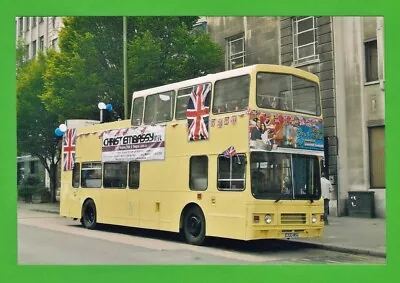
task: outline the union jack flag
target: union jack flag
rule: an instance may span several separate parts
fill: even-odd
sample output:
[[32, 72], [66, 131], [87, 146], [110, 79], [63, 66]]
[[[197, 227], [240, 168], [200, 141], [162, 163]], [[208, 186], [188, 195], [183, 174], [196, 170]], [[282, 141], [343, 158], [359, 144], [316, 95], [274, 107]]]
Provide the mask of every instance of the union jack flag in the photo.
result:
[[73, 169], [75, 160], [76, 139], [76, 130], [75, 128], [73, 129], [68, 129], [65, 134], [63, 140], [63, 158], [64, 171], [68, 171]]
[[231, 146], [223, 152], [224, 157], [229, 158], [231, 158], [236, 155], [236, 151], [234, 147], [235, 146]]
[[194, 87], [189, 97], [187, 108], [188, 133], [189, 135], [188, 137], [190, 141], [204, 140], [209, 138], [208, 127], [209, 129], [209, 120], [210, 94], [211, 84], [202, 84]]
[[227, 158], [231, 158], [235, 156], [237, 157], [237, 164], [241, 164], [241, 162], [239, 156], [238, 156], [234, 147], [235, 146], [231, 146], [223, 152], [224, 157]]

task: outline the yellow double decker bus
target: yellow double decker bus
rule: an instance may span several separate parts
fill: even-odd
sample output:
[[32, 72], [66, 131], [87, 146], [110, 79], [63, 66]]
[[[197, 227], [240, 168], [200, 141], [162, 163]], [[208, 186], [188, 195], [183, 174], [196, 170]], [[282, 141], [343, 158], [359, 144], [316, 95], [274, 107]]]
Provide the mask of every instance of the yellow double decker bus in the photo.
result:
[[111, 224], [182, 233], [188, 243], [199, 245], [209, 236], [243, 240], [318, 237], [322, 235], [324, 227], [320, 180], [320, 159], [324, 156], [323, 129], [318, 76], [292, 67], [262, 64], [249, 66], [132, 93], [131, 119], [76, 128], [69, 128], [64, 136], [62, 182], [60, 197], [60, 212], [62, 216], [79, 219], [85, 228], [94, 229], [97, 223]]

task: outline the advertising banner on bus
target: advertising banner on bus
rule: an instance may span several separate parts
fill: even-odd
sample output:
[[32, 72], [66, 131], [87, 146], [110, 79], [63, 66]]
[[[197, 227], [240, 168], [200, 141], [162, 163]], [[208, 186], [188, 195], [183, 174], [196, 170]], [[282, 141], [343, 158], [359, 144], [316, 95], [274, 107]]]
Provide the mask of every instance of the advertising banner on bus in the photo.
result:
[[257, 150], [262, 150], [293, 153], [308, 154], [324, 156], [324, 142], [323, 121], [320, 119], [306, 117], [298, 115], [287, 115], [272, 113], [262, 111], [250, 110], [249, 130], [250, 149]]
[[102, 161], [105, 162], [126, 161], [124, 162], [135, 161], [164, 160], [165, 148], [165, 126], [159, 125], [147, 126], [134, 128], [118, 129], [107, 132], [103, 134], [102, 155]]

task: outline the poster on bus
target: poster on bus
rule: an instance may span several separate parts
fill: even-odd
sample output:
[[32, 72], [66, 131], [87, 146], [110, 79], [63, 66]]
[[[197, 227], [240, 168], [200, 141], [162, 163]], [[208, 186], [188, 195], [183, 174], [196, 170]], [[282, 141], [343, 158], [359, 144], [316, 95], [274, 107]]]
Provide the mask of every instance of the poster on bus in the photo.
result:
[[109, 131], [104, 133], [102, 139], [102, 161], [106, 162], [125, 161], [123, 162], [135, 161], [164, 160], [165, 148], [165, 126], [159, 125], [147, 126], [134, 128], [120, 129]]
[[323, 155], [324, 151], [324, 140], [323, 123], [321, 119], [310, 118], [298, 115], [286, 115], [252, 110], [254, 111], [250, 111], [249, 128], [250, 149], [274, 151], [296, 152], [301, 153], [301, 152], [319, 155]]

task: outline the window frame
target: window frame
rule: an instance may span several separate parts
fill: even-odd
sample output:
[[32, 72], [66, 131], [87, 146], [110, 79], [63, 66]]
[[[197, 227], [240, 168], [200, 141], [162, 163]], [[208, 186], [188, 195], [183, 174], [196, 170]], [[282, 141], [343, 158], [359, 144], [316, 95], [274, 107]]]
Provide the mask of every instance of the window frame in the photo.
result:
[[[205, 191], [208, 189], [209, 177], [209, 159], [207, 155], [194, 155], [189, 157], [189, 189], [192, 191]], [[206, 187], [201, 189], [192, 188], [192, 159], [195, 158], [201, 158], [204, 157], [206, 158], [207, 169], [206, 176], [207, 181], [206, 182]]]
[[21, 36], [22, 35], [24, 31], [23, 26], [24, 21], [23, 17], [19, 17], [18, 22], [18, 26], [19, 30], [18, 28], [18, 34]]
[[[143, 125], [144, 121], [145, 103], [146, 98], [145, 96], [141, 96], [139, 97], [135, 97], [132, 102], [132, 106], [131, 113], [132, 113], [131, 118], [131, 125], [134, 126], [138, 126]], [[142, 100], [143, 102], [142, 107], [141, 120], [139, 124], [133, 124], [134, 118], [133, 120], [134, 110], [135, 101], [137, 101], [138, 100]]]
[[[242, 33], [226, 38], [227, 46], [227, 69], [229, 70], [241, 68], [246, 66], [246, 50], [245, 37], [244, 33]], [[238, 52], [232, 54], [232, 44], [240, 40], [242, 40], [242, 51]], [[232, 62], [233, 60], [237, 60], [239, 59], [243, 60], [242, 61], [242, 66], [238, 67], [232, 68]]]
[[[128, 183], [128, 163], [126, 162], [120, 161], [122, 162], [117, 161], [115, 162], [104, 162], [102, 166], [102, 171], [103, 169], [102, 176], [102, 187], [106, 189], [119, 189], [117, 190], [123, 189], [127, 189]], [[125, 186], [115, 187], [117, 186], [105, 186], [106, 182], [105, 183], [106, 177], [106, 173], [105, 175], [107, 165], [114, 165], [117, 164], [125, 164], [126, 169], [125, 180]]]
[[[274, 110], [287, 112], [295, 114], [301, 114], [314, 116], [318, 117], [321, 116], [322, 112], [322, 108], [321, 97], [320, 87], [317, 82], [314, 82], [290, 73], [278, 73], [272, 72], [258, 71], [255, 76], [256, 76], [255, 95], [255, 102], [257, 107], [261, 109]], [[276, 108], [276, 109], [272, 108], [268, 108], [260, 106], [257, 100], [258, 96], [259, 96], [257, 91], [259, 86], [257, 78], [259, 74], [281, 75], [290, 77], [290, 90], [288, 90], [292, 92], [292, 109], [294, 110], [285, 110]], [[311, 84], [315, 84], [316, 92], [315, 96], [317, 96], [315, 100], [316, 104], [316, 113], [312, 113], [306, 112], [295, 111], [293, 93], [294, 90], [298, 90], [302, 88], [293, 88], [293, 78], [296, 78], [307, 82]], [[289, 91], [287, 90], [280, 90], [279, 93], [280, 94], [285, 91]], [[280, 98], [280, 95], [275, 97]]]
[[[371, 83], [378, 82], [379, 80], [379, 72], [378, 51], [378, 45], [377, 38], [376, 38], [364, 41], [364, 56], [365, 70], [364, 77], [365, 83]], [[376, 58], [376, 79], [372, 77], [372, 72], [371, 61], [373, 60], [370, 60], [372, 52], [371, 51], [371, 44], [375, 44]]]
[[32, 57], [35, 57], [37, 54], [37, 40], [34, 40], [32, 43]]
[[[127, 182], [127, 188], [131, 190], [132, 189], [136, 190], [140, 189], [140, 179], [141, 173], [140, 175], [141, 169], [141, 162], [137, 161], [130, 161], [129, 163], [128, 161]], [[138, 172], [139, 170], [138, 177], [139, 175], [138, 182], [138, 186], [136, 187], [131, 186], [130, 177], [131, 162], [132, 163], [138, 164]]]
[[[72, 172], [72, 177], [71, 184], [73, 188], [80, 188], [81, 186], [81, 167], [79, 162], [75, 162], [74, 165]], [[78, 181], [77, 186], [73, 185], [75, 184], [74, 181], [74, 173], [76, 169], [78, 173]]]
[[[168, 90], [161, 92], [147, 95], [145, 100], [144, 103], [143, 119], [142, 124], [147, 125], [157, 124], [162, 123], [166, 123], [171, 122], [174, 118], [176, 98], [176, 90], [174, 89], [172, 90]], [[147, 102], [148, 98], [149, 97], [162, 95], [168, 93], [172, 93], [171, 101], [171, 105], [173, 108], [171, 111], [171, 115], [169, 119], [160, 121], [150, 122], [150, 123], [145, 121], [146, 117]], [[156, 113], [153, 114], [156, 115]], [[156, 106], [157, 108], [157, 103]]]
[[[231, 113], [241, 112], [246, 110], [249, 105], [250, 97], [250, 93], [252, 80], [252, 76], [249, 74], [244, 74], [242, 75], [241, 75], [225, 78], [217, 80], [214, 81], [213, 85], [212, 96], [211, 111], [213, 115], [221, 115]], [[235, 110], [231, 111], [219, 112], [215, 110], [217, 109], [214, 110], [215, 99], [216, 95], [217, 85], [218, 82], [225, 81], [237, 78], [241, 78], [239, 77], [248, 77], [249, 81], [249, 83], [247, 95], [247, 106], [243, 109]]]
[[24, 20], [25, 24], [25, 28], [24, 31], [26, 32], [30, 30], [30, 18], [29, 17], [25, 17], [25, 22]]
[[[293, 62], [296, 64], [303, 63], [314, 60], [318, 59], [317, 48], [318, 40], [317, 36], [318, 26], [317, 21], [317, 17], [313, 16], [306, 17], [292, 17], [292, 29], [293, 51]], [[305, 33], [313, 30], [313, 37], [314, 41], [306, 44], [300, 45], [298, 41], [298, 36]], [[312, 55], [307, 56], [299, 58], [299, 50], [300, 48], [309, 46], [313, 44], [313, 51]], [[312, 28], [306, 30], [298, 31], [298, 27], [300, 22], [310, 19], [311, 17], [313, 24]]]
[[[101, 161], [84, 161], [86, 162], [81, 162], [81, 170], [80, 176], [81, 174], [80, 183], [81, 188], [90, 189], [98, 189], [102, 188], [103, 182], [102, 184], [103, 178], [103, 165]], [[99, 179], [100, 179], [100, 186], [93, 187], [83, 186], [82, 181], [83, 183], [83, 180], [82, 175], [83, 177], [82, 171], [87, 170], [94, 169], [92, 168], [82, 168], [84, 167], [83, 165], [86, 164], [92, 164], [93, 167], [93, 164], [100, 165], [100, 168], [93, 168], [96, 169], [100, 169], [101, 175]], [[87, 180], [86, 178], [85, 181]]]
[[44, 49], [44, 35], [43, 35], [39, 37], [39, 50], [43, 51]]
[[185, 87], [180, 88], [176, 90], [175, 100], [174, 113], [173, 119], [174, 119], [178, 121], [187, 119], [186, 115], [182, 118], [177, 118], [177, 112], [178, 98], [181, 97], [189, 97], [190, 95], [191, 94], [187, 94], [180, 96], [179, 97], [179, 92], [183, 90], [190, 89], [192, 93], [194, 87], [196, 87], [200, 85], [210, 85], [210, 94], [209, 92], [210, 98], [210, 106], [211, 108], [211, 103], [213, 96], [213, 89], [215, 82], [213, 83], [210, 81], [206, 81], [208, 82], [200, 82], [200, 83]]
[[[228, 179], [220, 179], [219, 177], [220, 173], [220, 169], [219, 165], [220, 157], [225, 158], [223, 154], [218, 154], [217, 157], [217, 182], [216, 186], [217, 190], [223, 192], [223, 191], [234, 192], [242, 192], [246, 190], [247, 182], [247, 157], [246, 153], [236, 153], [236, 155], [231, 158], [229, 158], [230, 160], [230, 178]], [[232, 160], [237, 159], [237, 156], [244, 156], [244, 179], [232, 179]], [[237, 181], [243, 181], [244, 186], [242, 187], [244, 188], [236, 189], [232, 189], [232, 183], [231, 185], [232, 180]], [[221, 180], [226, 181], [230, 181], [230, 188], [221, 188], [219, 187], [219, 183]]]
[[[266, 152], [252, 151], [250, 155], [250, 187], [252, 195], [254, 199], [263, 200], [276, 200], [278, 197], [283, 200], [304, 200], [308, 201], [311, 200], [316, 201], [321, 198], [320, 169], [319, 160], [317, 156], [313, 155], [305, 155], [296, 153], [280, 152], [276, 152], [268, 153], [275, 155], [275, 159], [278, 155], [280, 160], [273, 160], [282, 163], [282, 165], [279, 169], [281, 176], [285, 175], [290, 180], [290, 189], [288, 194], [283, 194], [283, 183], [284, 179], [280, 178], [278, 183], [280, 190], [268, 192], [264, 194], [255, 193], [256, 188], [254, 187], [253, 178], [254, 171], [251, 167], [253, 163], [254, 155], [262, 153], [262, 154], [269, 154]], [[301, 164], [294, 166], [295, 162], [294, 159], [298, 158], [304, 158], [308, 164], [313, 166], [311, 170], [313, 173], [308, 181], [314, 183], [312, 190], [315, 194], [306, 193], [303, 198], [299, 193], [300, 189], [297, 185], [300, 179], [295, 176], [298, 172], [293, 169]], [[289, 167], [281, 161], [284, 160], [288, 160]], [[271, 163], [271, 159], [262, 162]], [[282, 174], [286, 169], [289, 174]]]

